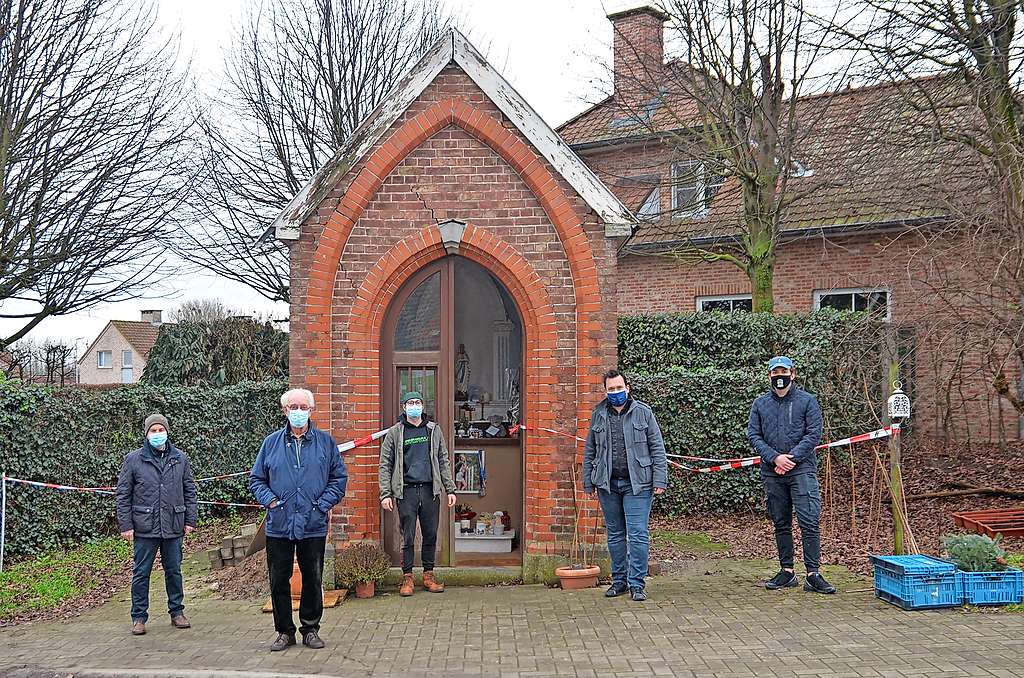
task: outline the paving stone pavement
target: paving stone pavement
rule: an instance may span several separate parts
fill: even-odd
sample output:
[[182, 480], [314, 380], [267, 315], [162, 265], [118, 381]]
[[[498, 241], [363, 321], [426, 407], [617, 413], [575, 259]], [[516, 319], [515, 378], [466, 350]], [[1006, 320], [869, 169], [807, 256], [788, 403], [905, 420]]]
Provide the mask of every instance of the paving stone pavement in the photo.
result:
[[[337, 608], [326, 610], [321, 632], [329, 647], [316, 651], [299, 646], [272, 655], [267, 649], [274, 637], [271, 616], [259, 613], [256, 602], [223, 601], [210, 597], [186, 600], [194, 628], [186, 631], [171, 629], [163, 610], [162, 586], [154, 585], [148, 635], [130, 637], [125, 596], [69, 622], [48, 622], [0, 630], [0, 676], [56, 676], [253, 677], [278, 675], [381, 676], [423, 677], [660, 676], [735, 678], [754, 676], [902, 677], [991, 676], [1014, 678], [1024, 677], [1024, 615], [939, 611], [905, 612], [878, 600], [865, 590], [824, 597], [796, 589], [768, 593], [756, 583], [766, 567], [745, 562], [709, 561], [688, 566], [685, 571], [650, 580], [648, 602], [603, 598], [603, 589], [568, 592], [537, 586], [486, 588], [452, 588], [440, 595], [420, 593], [405, 599], [391, 593], [366, 601], [350, 599]], [[835, 575], [846, 591], [868, 588], [867, 580]]]

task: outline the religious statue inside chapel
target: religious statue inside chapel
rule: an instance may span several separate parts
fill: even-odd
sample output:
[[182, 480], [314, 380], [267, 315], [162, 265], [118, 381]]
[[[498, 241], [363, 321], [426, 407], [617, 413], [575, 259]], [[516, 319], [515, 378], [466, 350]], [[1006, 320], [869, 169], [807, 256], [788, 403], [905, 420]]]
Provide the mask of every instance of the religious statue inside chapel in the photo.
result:
[[468, 396], [470, 373], [471, 375], [470, 361], [465, 349], [465, 344], [460, 344], [455, 363], [455, 388], [456, 392], [455, 397], [456, 400], [467, 400]]

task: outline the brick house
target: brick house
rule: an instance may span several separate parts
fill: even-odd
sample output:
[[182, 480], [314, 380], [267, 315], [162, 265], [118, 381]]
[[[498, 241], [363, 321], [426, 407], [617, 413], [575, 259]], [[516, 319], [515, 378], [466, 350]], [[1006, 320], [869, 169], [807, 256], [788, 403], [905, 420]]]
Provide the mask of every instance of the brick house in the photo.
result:
[[141, 377], [150, 351], [155, 343], [162, 325], [162, 312], [158, 310], [141, 311], [141, 321], [111, 320], [78, 360], [79, 381], [80, 385], [104, 385], [137, 383]]
[[[554, 132], [456, 30], [441, 39], [274, 221], [275, 234], [290, 247], [291, 293], [290, 373], [294, 384], [312, 389], [317, 400], [317, 423], [344, 441], [383, 428], [397, 419], [399, 394], [412, 388], [423, 392], [427, 411], [445, 427], [460, 483], [459, 503], [478, 514], [500, 511], [509, 516], [509, 531], [486, 545], [456, 522], [442, 519], [438, 564], [522, 566], [525, 581], [537, 580], [573, 538], [574, 495], [571, 462], [579, 452], [575, 440], [540, 434], [541, 427], [585, 436], [591, 408], [603, 396], [598, 374], [616, 362], [616, 317], [630, 313], [742, 307], [750, 286], [739, 272], [720, 265], [687, 266], [652, 254], [666, 232], [635, 220], [655, 191], [632, 179], [656, 166], [669, 173], [673, 161], [656, 139], [631, 139], [615, 122], [609, 102], [593, 107]], [[876, 268], [879, 243], [894, 239], [894, 221], [888, 218], [870, 229], [835, 228], [828, 239], [788, 237], [778, 261], [777, 307], [784, 312], [809, 311], [816, 303], [883, 304], [894, 319], [903, 313], [904, 293], [895, 279]], [[350, 485], [343, 507], [331, 517], [336, 540], [377, 539], [397, 559], [399, 544], [396, 515], [380, 511], [375, 445], [349, 453]], [[648, 46], [640, 56], [616, 46], [615, 73], [637, 68], [631, 57], [662, 63], [661, 14], [648, 8], [611, 15], [618, 33], [633, 31], [635, 43]], [[808, 211], [804, 231], [827, 228], [836, 211]], [[596, 504], [583, 500], [584, 528], [593, 529]], [[508, 427], [519, 419], [535, 429], [520, 436], [508, 435]], [[716, 193], [724, 201], [731, 191], [727, 184]]]

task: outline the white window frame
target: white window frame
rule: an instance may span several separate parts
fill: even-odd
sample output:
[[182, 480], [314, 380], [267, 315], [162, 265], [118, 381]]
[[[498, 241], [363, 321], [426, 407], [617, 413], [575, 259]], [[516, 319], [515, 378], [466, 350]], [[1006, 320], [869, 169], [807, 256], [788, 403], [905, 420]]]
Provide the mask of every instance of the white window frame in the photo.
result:
[[656, 186], [650, 192], [642, 205], [638, 209], [636, 214], [637, 218], [646, 221], [656, 221], [661, 215], [661, 201], [660, 186]]
[[[752, 308], [752, 294], [733, 294], [731, 295], [715, 295], [697, 296], [695, 302], [697, 312], [711, 312], [704, 309], [704, 303], [708, 302], [733, 301], [740, 301], [747, 300], [751, 301]], [[730, 312], [735, 312], [735, 309], [730, 309]]]
[[[133, 350], [122, 350], [122, 367], [133, 367]], [[127, 360], [125, 359], [127, 356]]]
[[890, 323], [892, 310], [892, 290], [885, 287], [855, 287], [853, 288], [817, 289], [813, 291], [813, 309], [816, 311], [821, 309], [821, 301], [822, 297], [827, 296], [849, 294], [849, 295], [858, 294], [886, 293], [886, 304], [885, 321]]
[[[113, 350], [97, 350], [97, 369], [113, 369]], [[104, 354], [110, 355], [105, 365], [102, 359]]]

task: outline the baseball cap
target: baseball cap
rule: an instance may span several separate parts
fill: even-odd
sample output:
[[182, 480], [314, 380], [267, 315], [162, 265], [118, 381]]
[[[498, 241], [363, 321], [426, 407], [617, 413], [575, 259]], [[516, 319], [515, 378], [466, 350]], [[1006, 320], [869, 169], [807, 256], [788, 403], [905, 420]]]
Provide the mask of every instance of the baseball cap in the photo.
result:
[[793, 360], [786, 356], [775, 356], [769, 361], [768, 370], [771, 371], [777, 368], [793, 369], [794, 365]]

